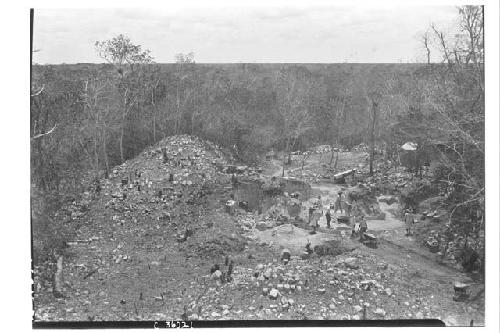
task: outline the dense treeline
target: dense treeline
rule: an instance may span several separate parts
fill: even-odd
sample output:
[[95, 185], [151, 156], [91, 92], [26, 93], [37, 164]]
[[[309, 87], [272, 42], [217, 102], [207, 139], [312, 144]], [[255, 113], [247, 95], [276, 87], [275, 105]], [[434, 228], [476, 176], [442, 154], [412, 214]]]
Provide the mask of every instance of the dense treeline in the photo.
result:
[[[395, 115], [408, 114], [410, 102], [403, 85], [409, 76], [426, 69], [424, 65], [350, 65], [263, 65], [257, 64], [215, 65], [181, 64], [151, 64], [138, 66], [123, 77], [110, 65], [68, 65], [34, 66], [34, 85], [44, 90], [32, 99], [31, 118], [32, 137], [56, 127], [49, 135], [32, 140], [33, 180], [44, 190], [58, 189], [64, 179], [70, 179], [77, 183], [79, 177], [88, 176], [87, 171], [93, 171], [97, 174], [135, 155], [143, 149], [169, 135], [186, 133], [206, 138], [233, 149], [246, 161], [252, 161], [261, 153], [271, 148], [291, 150], [317, 143], [340, 143], [350, 146], [369, 140], [366, 133], [370, 123], [369, 80], [385, 85], [387, 80], [392, 80], [393, 87], [386, 87], [383, 105], [376, 135], [380, 140], [388, 130]], [[444, 66], [436, 65], [436, 70], [442, 70]]]
[[[465, 65], [455, 65], [451, 70], [445, 65], [380, 64], [298, 65], [211, 65], [187, 64], [159, 65], [143, 65], [124, 79], [120, 78], [111, 65], [76, 65], [34, 66], [37, 85], [44, 87], [43, 91], [32, 99], [31, 121], [32, 137], [56, 127], [49, 135], [32, 140], [33, 180], [43, 189], [57, 189], [66, 178], [80, 184], [79, 177], [89, 175], [84, 171], [103, 171], [135, 155], [143, 149], [169, 135], [186, 133], [206, 138], [235, 149], [244, 160], [253, 161], [257, 155], [271, 148], [291, 150], [317, 143], [340, 144], [350, 147], [361, 142], [369, 142], [371, 125], [375, 122], [375, 141], [390, 147], [409, 141], [425, 140], [429, 145], [433, 134], [436, 142], [444, 143], [451, 136], [462, 136], [472, 144], [484, 142], [482, 127], [484, 116], [484, 97], [475, 93], [477, 85], [474, 70]], [[457, 124], [450, 122], [449, 115], [457, 122], [465, 122], [460, 129], [453, 129]], [[374, 103], [378, 109], [377, 119], [373, 119]]]
[[48, 65], [33, 65], [31, 108], [31, 174], [33, 190], [50, 200], [52, 211], [59, 200], [77, 194], [94, 179], [107, 176], [111, 168], [167, 136], [186, 133], [208, 139], [231, 149], [245, 162], [255, 162], [262, 153], [272, 148], [288, 152], [317, 144], [340, 144], [349, 148], [361, 142], [384, 148], [390, 158], [400, 145], [409, 140], [418, 144], [417, 156], [432, 149], [439, 157], [440, 169], [436, 176], [447, 188], [451, 213], [476, 221], [482, 219], [484, 208], [484, 91], [482, 13], [480, 7], [468, 6], [459, 9], [462, 33], [448, 38], [434, 26], [421, 38], [428, 53], [431, 41], [443, 58], [442, 64], [196, 64], [193, 54], [176, 56], [176, 64], [155, 64], [151, 55], [123, 36], [104, 42], [97, 42], [95, 46], [107, 64]]

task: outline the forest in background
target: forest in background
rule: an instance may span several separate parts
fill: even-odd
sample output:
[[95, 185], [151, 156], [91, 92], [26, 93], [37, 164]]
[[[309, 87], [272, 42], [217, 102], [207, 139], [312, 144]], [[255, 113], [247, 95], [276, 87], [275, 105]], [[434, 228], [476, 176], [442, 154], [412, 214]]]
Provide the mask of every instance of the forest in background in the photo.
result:
[[442, 55], [443, 63], [400, 64], [197, 64], [193, 54], [177, 55], [175, 64], [155, 64], [150, 52], [121, 35], [109, 41], [96, 42], [95, 49], [107, 64], [33, 65], [30, 115], [32, 207], [33, 229], [53, 235], [58, 233], [52, 217], [63, 202], [76, 198], [97, 179], [107, 176], [112, 167], [121, 163], [169, 135], [188, 134], [210, 140], [233, 151], [245, 163], [257, 163], [264, 153], [271, 149], [287, 152], [304, 149], [319, 144], [328, 144], [350, 148], [363, 142], [386, 151], [389, 159], [403, 143], [410, 141], [418, 144], [418, 155], [432, 149], [440, 153], [439, 166], [435, 173], [436, 182], [445, 184], [448, 195], [449, 211], [461, 234], [476, 231], [476, 226], [484, 222], [484, 52], [481, 7], [465, 6], [458, 9], [461, 34], [449, 37], [433, 25], [421, 37], [422, 47], [428, 54], [435, 49]]

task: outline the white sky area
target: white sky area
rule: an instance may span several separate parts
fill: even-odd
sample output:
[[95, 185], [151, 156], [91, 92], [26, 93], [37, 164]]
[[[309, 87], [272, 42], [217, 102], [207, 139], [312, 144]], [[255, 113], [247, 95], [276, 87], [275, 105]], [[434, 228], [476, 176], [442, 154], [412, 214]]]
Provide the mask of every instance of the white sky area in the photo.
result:
[[[150, 50], [157, 63], [173, 63], [175, 54], [194, 52], [197, 63], [337, 63], [341, 62], [376, 63], [390, 63], [424, 61], [424, 54], [418, 40], [418, 35], [428, 28], [432, 22], [444, 30], [449, 30], [456, 25], [458, 13], [454, 6], [378, 6], [374, 7], [302, 6], [281, 6], [217, 7], [202, 7], [139, 9], [35, 9], [34, 28], [34, 48], [41, 50], [34, 54], [34, 62], [42, 64], [53, 63], [105, 62], [96, 55], [93, 43], [123, 34], [131, 38], [132, 42]], [[432, 60], [439, 61], [436, 51]]]

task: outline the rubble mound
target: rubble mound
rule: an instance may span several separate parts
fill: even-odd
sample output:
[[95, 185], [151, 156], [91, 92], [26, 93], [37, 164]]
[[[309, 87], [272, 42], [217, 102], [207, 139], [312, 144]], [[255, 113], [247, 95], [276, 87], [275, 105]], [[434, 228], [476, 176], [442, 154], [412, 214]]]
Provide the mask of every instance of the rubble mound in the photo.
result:
[[139, 178], [143, 178], [153, 182], [165, 179], [175, 185], [191, 185], [194, 183], [213, 179], [217, 174], [217, 172], [223, 172], [223, 167], [235, 161], [233, 157], [218, 146], [208, 141], [189, 135], [178, 135], [165, 138], [135, 158], [124, 163], [114, 168], [111, 177], [122, 176], [127, 176], [131, 173], [135, 173]]
[[121, 231], [134, 227], [156, 225], [156, 230], [169, 233], [184, 241], [207, 227], [203, 225], [207, 205], [210, 197], [227, 199], [230, 195], [224, 191], [224, 186], [213, 186], [219, 184], [230, 183], [225, 168], [235, 162], [232, 155], [213, 143], [188, 135], [178, 135], [166, 138], [135, 157], [112, 169], [108, 178], [102, 178], [79, 199], [67, 204], [57, 213], [72, 225], [78, 225], [86, 221], [92, 221], [91, 234], [100, 233], [116, 225]]
[[178, 222], [185, 219], [190, 206], [194, 207], [204, 202], [204, 198], [213, 192], [213, 184], [227, 181], [224, 168], [234, 161], [233, 157], [215, 144], [190, 135], [179, 135], [168, 137], [146, 150], [135, 158], [127, 161], [113, 169], [108, 179], [103, 180], [100, 185], [102, 197], [106, 200], [106, 207], [122, 214], [141, 212], [156, 220]]

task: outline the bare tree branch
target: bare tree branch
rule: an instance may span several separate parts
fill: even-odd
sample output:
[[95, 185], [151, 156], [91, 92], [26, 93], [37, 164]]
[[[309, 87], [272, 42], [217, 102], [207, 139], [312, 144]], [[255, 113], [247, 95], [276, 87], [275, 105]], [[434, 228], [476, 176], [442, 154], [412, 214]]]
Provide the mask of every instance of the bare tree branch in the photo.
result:
[[41, 133], [36, 135], [31, 138], [31, 140], [34, 140], [50, 134], [56, 129], [57, 125], [58, 124], [54, 125], [54, 127], [47, 132], [45, 133]]
[[43, 85], [42, 88], [39, 89], [39, 91], [33, 94], [31, 94], [31, 97], [34, 97], [39, 95], [44, 91], [45, 87], [45, 85]]

